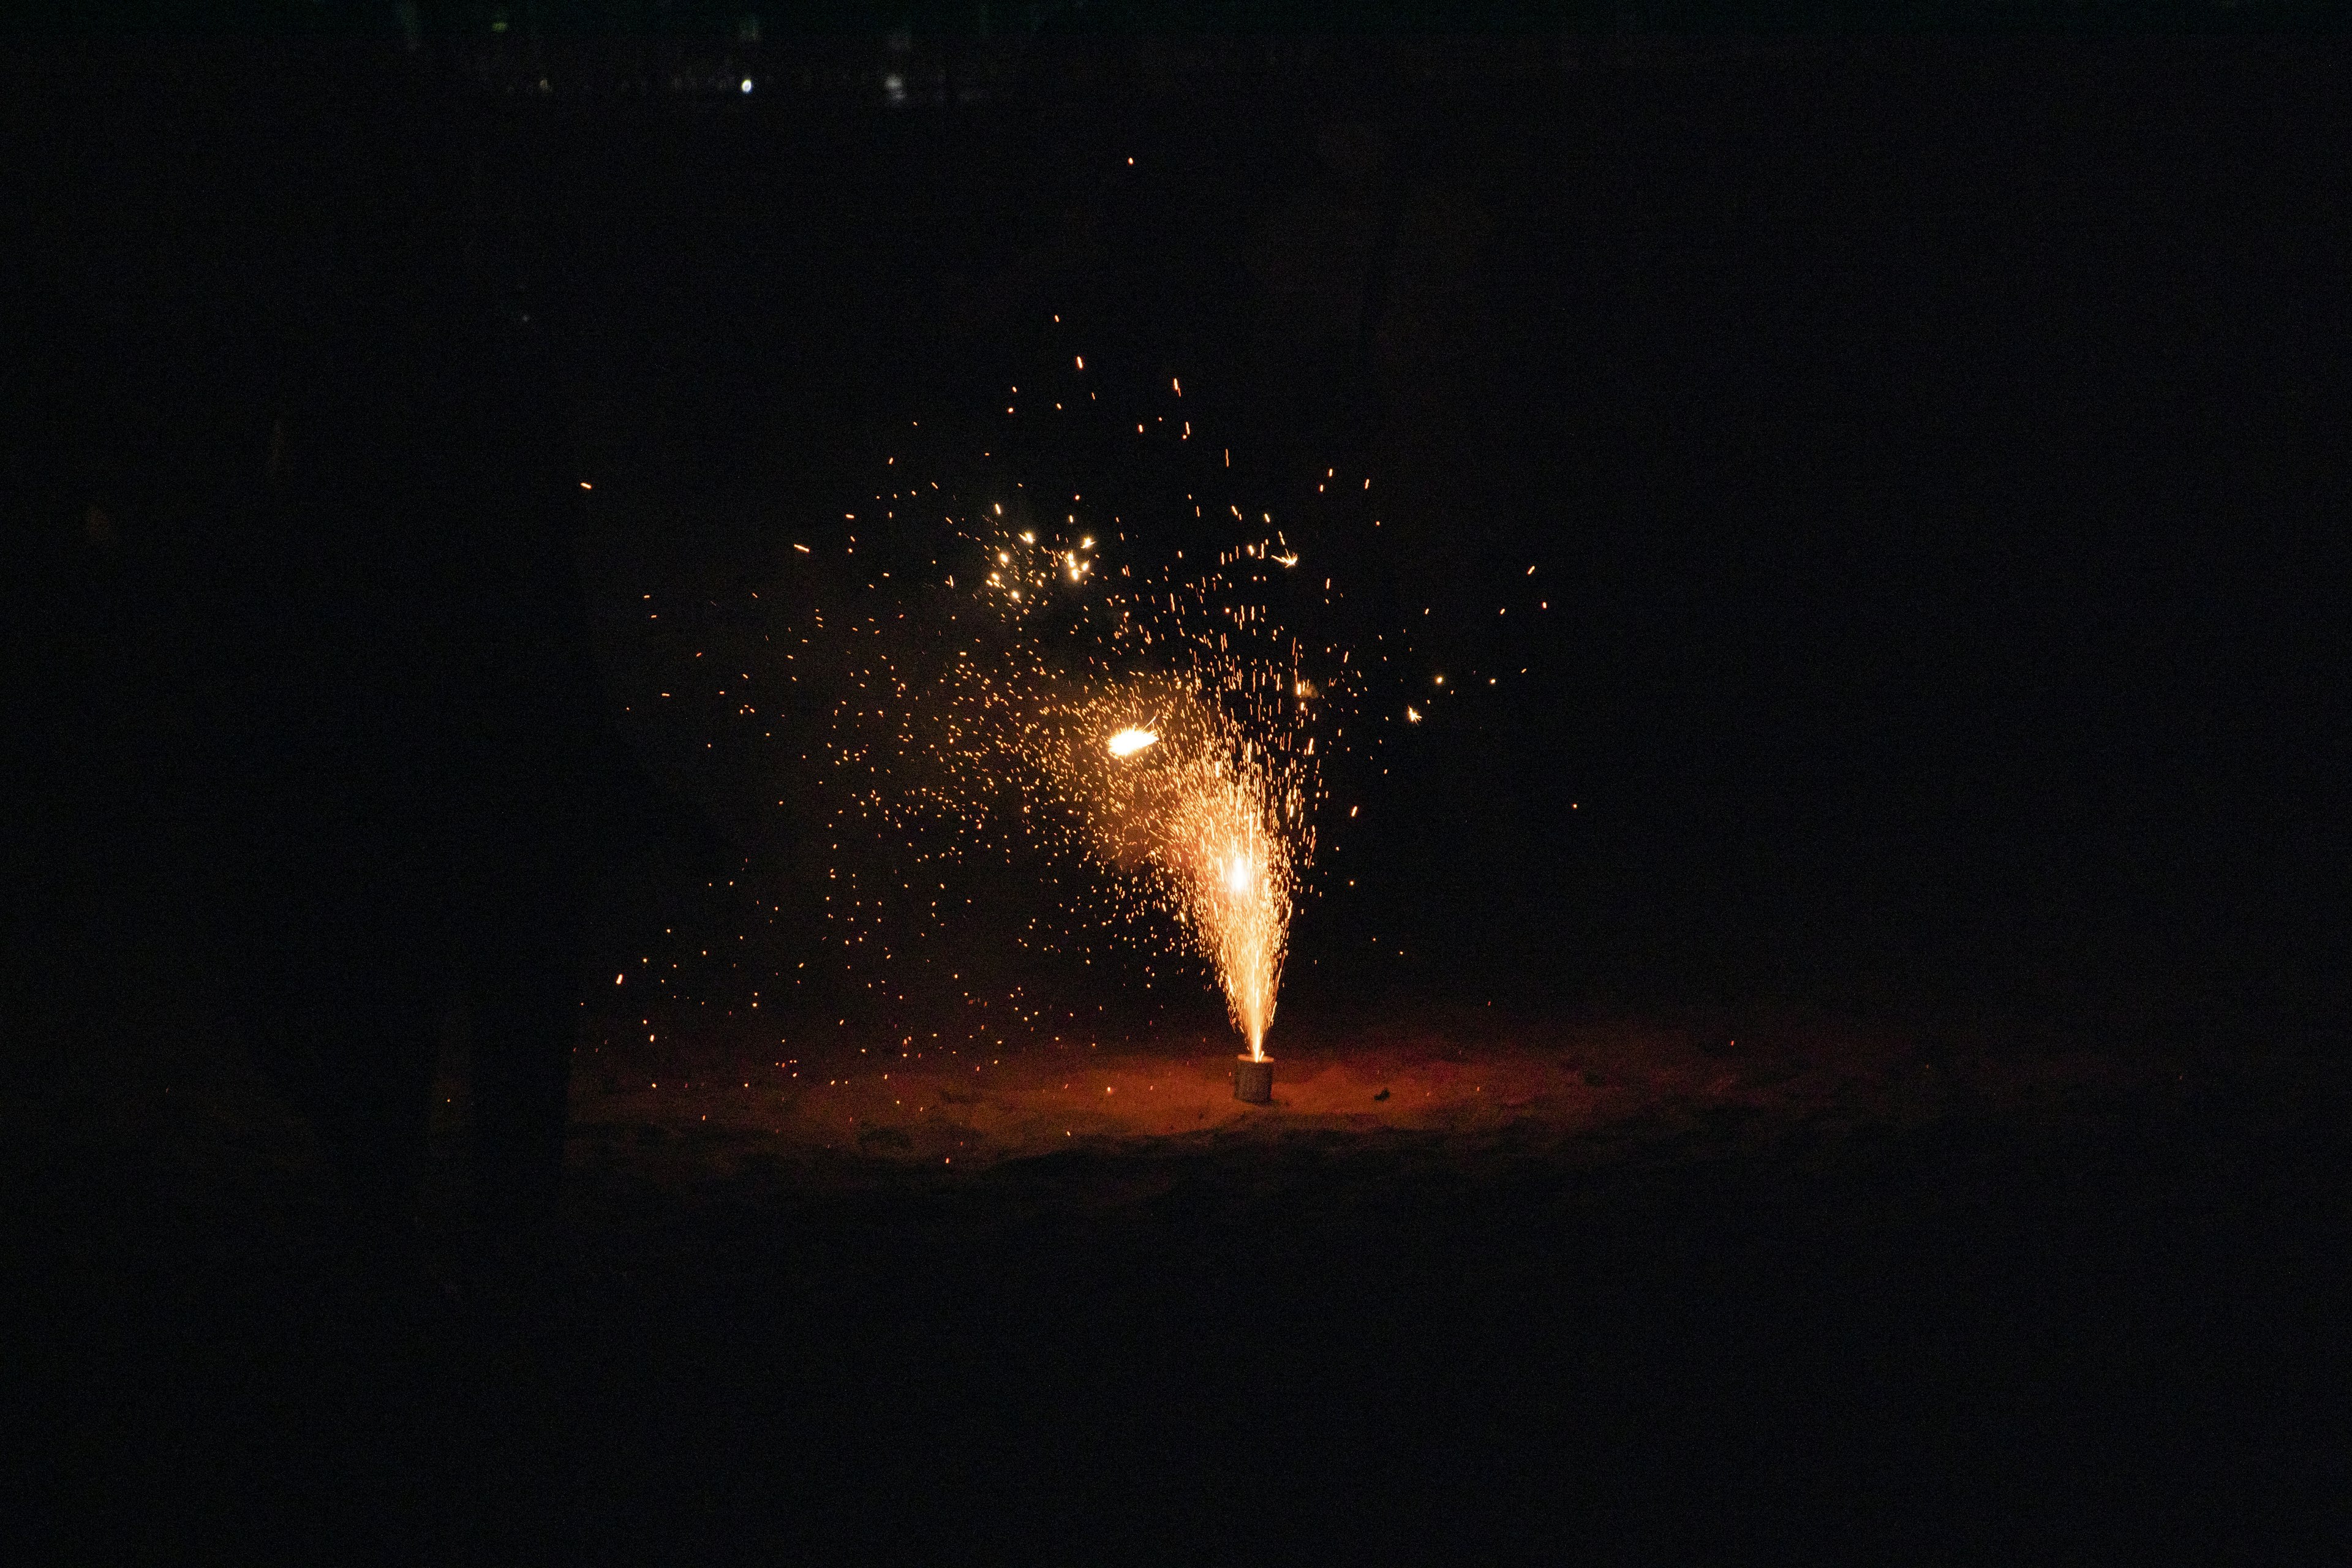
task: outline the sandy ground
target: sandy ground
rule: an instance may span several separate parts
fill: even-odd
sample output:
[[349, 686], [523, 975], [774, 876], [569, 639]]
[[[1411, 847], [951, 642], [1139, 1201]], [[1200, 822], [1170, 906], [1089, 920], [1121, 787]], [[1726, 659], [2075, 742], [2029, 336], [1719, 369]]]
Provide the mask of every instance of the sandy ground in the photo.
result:
[[768, 1183], [820, 1188], [845, 1182], [979, 1179], [998, 1168], [1073, 1152], [1142, 1161], [1314, 1150], [1329, 1156], [1409, 1154], [1415, 1163], [1474, 1163], [1499, 1153], [1571, 1166], [1705, 1159], [1987, 1114], [2032, 1124], [2089, 1100], [2158, 1095], [2184, 1076], [2167, 1058], [2120, 1064], [2094, 1053], [1928, 1044], [1896, 1032], [1830, 1023], [1769, 1025], [1747, 1038], [1652, 1024], [1499, 1020], [1488, 1016], [1446, 1023], [1372, 1023], [1285, 1042], [1270, 1105], [1244, 1104], [1233, 1094], [1234, 1058], [1210, 1047], [1045, 1047], [975, 1060], [955, 1051], [852, 1056], [853, 1066], [754, 1060], [714, 1044], [690, 1054], [597, 1055], [574, 1074], [570, 1161], [584, 1202], [615, 1184], [645, 1183], [682, 1196], [696, 1186]]
[[[814, 1201], [841, 1189], [946, 1190], [1015, 1182], [1034, 1198], [1087, 1211], [1119, 1200], [1115, 1171], [1207, 1162], [1250, 1184], [1289, 1179], [1302, 1155], [1412, 1182], [1416, 1172], [1475, 1177], [1486, 1165], [1576, 1170], [1662, 1167], [1797, 1154], [1831, 1162], [1854, 1140], [1934, 1143], [1964, 1124], [2058, 1147], [2099, 1119], [2168, 1123], [2195, 1115], [2217, 1067], [2190, 1050], [2122, 1055], [1835, 1023], [1763, 1022], [1743, 1037], [1640, 1020], [1581, 1023], [1473, 1015], [1454, 1018], [1378, 1019], [1291, 1034], [1277, 1055], [1273, 1103], [1247, 1105], [1233, 1096], [1233, 1058], [1215, 1043], [1038, 1046], [973, 1060], [954, 1050], [890, 1057], [837, 1049], [832, 1064], [771, 1058], [709, 1036], [687, 1050], [584, 1052], [572, 1076], [566, 1217], [590, 1233], [614, 1222], [631, 1229], [701, 1199]], [[108, 1163], [150, 1171], [172, 1201], [274, 1213], [299, 1227], [323, 1188], [317, 1142], [232, 1041], [178, 1019], [158, 1018], [121, 1030], [105, 1056], [66, 1042], [26, 1052], [8, 1149], [31, 1181]], [[444, 1056], [423, 1209], [428, 1235], [462, 1229], [466, 1088], [461, 1053]]]

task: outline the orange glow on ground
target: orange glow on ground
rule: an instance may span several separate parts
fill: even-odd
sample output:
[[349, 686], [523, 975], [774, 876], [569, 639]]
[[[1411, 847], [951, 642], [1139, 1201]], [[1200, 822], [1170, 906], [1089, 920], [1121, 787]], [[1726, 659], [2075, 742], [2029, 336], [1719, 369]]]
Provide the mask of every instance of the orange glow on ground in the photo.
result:
[[699, 1064], [630, 1072], [602, 1065], [575, 1073], [572, 1114], [574, 1161], [607, 1167], [674, 1163], [684, 1148], [648, 1154], [645, 1129], [673, 1129], [711, 1156], [814, 1166], [850, 1161], [951, 1168], [958, 1175], [1078, 1148], [1149, 1154], [1293, 1144], [1335, 1152], [1403, 1137], [1422, 1150], [1485, 1157], [1501, 1150], [1580, 1162], [1646, 1149], [1679, 1157], [1760, 1147], [1789, 1138], [1932, 1120], [1972, 1095], [2015, 1105], [2065, 1092], [2103, 1069], [2084, 1058], [2042, 1057], [1934, 1061], [1904, 1037], [1822, 1026], [1733, 1042], [1663, 1026], [1545, 1026], [1469, 1040], [1431, 1028], [1290, 1041], [1278, 1052], [1273, 1104], [1253, 1107], [1234, 1099], [1230, 1049], [1036, 1047], [998, 1058], [852, 1057], [858, 1065], [801, 1062], [797, 1079], [710, 1055]]

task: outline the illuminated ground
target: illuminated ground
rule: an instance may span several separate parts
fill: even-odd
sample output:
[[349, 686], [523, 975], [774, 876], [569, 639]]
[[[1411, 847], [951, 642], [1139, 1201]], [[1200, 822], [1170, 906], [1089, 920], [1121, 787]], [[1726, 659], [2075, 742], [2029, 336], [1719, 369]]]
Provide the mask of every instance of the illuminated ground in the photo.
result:
[[1458, 1164], [1503, 1154], [1562, 1167], [1717, 1159], [1853, 1135], [1903, 1136], [1959, 1116], [2043, 1121], [2088, 1098], [2158, 1096], [2178, 1069], [2155, 1059], [2125, 1071], [2088, 1051], [1975, 1049], [1894, 1029], [1768, 1022], [1746, 1038], [1680, 1026], [1498, 1019], [1491, 1013], [1338, 1029], [1294, 1029], [1280, 1044], [1272, 1104], [1244, 1105], [1232, 1094], [1232, 1058], [1210, 1043], [1034, 1045], [997, 1054], [879, 1046], [818, 1062], [765, 1059], [712, 1040], [685, 1053], [619, 1047], [586, 1058], [573, 1082], [571, 1160], [584, 1194], [609, 1181], [646, 1182], [683, 1195], [702, 1185], [755, 1180], [814, 1186], [918, 1176], [976, 1178], [998, 1166], [1076, 1152], [1125, 1160], [1247, 1157], [1294, 1149]]

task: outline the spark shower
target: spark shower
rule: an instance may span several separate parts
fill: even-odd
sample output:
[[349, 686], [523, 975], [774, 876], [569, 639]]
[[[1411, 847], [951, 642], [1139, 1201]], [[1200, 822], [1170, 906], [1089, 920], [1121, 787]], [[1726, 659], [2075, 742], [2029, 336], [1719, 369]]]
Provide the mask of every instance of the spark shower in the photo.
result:
[[[1325, 760], [1346, 741], [1357, 672], [1349, 648], [1301, 636], [1281, 611], [1333, 600], [1330, 578], [1315, 575], [1267, 505], [1246, 509], [1230, 489], [1231, 452], [1196, 434], [1173, 375], [1143, 398], [1114, 395], [1075, 353], [1044, 384], [1013, 388], [972, 450], [944, 449], [914, 421], [867, 502], [792, 539], [786, 564], [804, 580], [767, 639], [785, 649], [798, 684], [834, 694], [816, 773], [829, 796], [828, 840], [837, 847], [875, 833], [901, 862], [1029, 855], [1084, 867], [1066, 900], [1069, 921], [1119, 931], [1147, 951], [1189, 956], [1213, 973], [1253, 1060], [1265, 1061], [1295, 910], [1314, 865]], [[844, 921], [871, 918], [848, 868]]]

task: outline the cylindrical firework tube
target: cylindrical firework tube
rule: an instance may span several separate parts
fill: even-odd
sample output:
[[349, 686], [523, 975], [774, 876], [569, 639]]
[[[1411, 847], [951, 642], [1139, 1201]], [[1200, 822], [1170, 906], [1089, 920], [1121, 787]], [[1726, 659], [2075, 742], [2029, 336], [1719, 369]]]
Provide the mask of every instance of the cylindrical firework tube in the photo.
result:
[[1271, 1058], [1255, 1059], [1244, 1055], [1238, 1058], [1234, 1075], [1234, 1095], [1238, 1100], [1263, 1105], [1270, 1101], [1275, 1065]]

